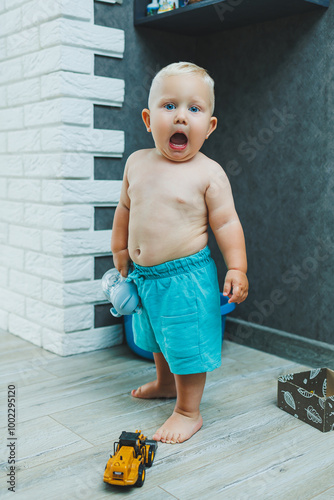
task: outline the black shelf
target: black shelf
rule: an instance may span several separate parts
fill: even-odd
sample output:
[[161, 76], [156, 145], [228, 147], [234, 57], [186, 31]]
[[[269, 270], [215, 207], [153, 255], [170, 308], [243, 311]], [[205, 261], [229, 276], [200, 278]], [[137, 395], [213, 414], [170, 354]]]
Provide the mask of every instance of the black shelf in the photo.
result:
[[232, 0], [205, 0], [171, 11], [146, 17], [146, 7], [150, 0], [134, 0], [134, 25], [182, 34], [196, 36], [208, 34], [229, 29], [297, 14], [314, 10], [324, 9], [329, 6], [329, 0]]

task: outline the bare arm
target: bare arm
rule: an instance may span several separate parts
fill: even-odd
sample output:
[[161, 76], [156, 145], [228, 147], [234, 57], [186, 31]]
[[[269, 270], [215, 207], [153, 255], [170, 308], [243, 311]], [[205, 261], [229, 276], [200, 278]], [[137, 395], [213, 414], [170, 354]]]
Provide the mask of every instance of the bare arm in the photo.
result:
[[224, 289], [223, 293], [230, 298], [229, 302], [242, 302], [247, 297], [248, 291], [248, 282], [246, 274], [247, 270], [247, 261], [244, 234], [239, 218], [236, 212], [230, 184], [226, 175], [221, 168], [217, 165], [213, 170], [209, 186], [206, 192], [206, 203], [208, 208], [209, 218], [209, 223], [225, 261], [228, 271], [225, 280]]
[[130, 201], [127, 193], [128, 185], [129, 187], [127, 176], [127, 165], [125, 168], [120, 198], [118, 205], [115, 212], [112, 230], [111, 243], [111, 249], [113, 256], [114, 265], [123, 276], [127, 276], [130, 263], [130, 259], [128, 249], [128, 231], [129, 219]]

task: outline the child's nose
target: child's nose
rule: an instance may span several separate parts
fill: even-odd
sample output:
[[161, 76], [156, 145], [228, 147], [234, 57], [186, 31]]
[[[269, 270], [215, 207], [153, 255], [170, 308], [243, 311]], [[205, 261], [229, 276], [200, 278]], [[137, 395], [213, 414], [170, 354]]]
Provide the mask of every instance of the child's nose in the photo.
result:
[[177, 123], [187, 124], [187, 122], [186, 111], [182, 108], [178, 108], [176, 111], [174, 121], [175, 125]]

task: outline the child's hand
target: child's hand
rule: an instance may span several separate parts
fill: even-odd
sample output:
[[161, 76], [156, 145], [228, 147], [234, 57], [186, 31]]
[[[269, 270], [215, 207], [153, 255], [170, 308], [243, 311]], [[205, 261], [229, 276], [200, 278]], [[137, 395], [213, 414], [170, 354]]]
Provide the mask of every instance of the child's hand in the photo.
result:
[[245, 300], [248, 294], [248, 280], [246, 274], [241, 271], [237, 270], [229, 270], [226, 275], [225, 280], [223, 292], [223, 296], [227, 296], [231, 299], [227, 302], [231, 303], [235, 302], [239, 304]]
[[120, 273], [123, 277], [127, 277], [129, 268], [130, 267], [131, 259], [130, 260], [128, 249], [125, 249], [118, 252], [114, 253], [113, 254], [113, 260], [115, 267]]

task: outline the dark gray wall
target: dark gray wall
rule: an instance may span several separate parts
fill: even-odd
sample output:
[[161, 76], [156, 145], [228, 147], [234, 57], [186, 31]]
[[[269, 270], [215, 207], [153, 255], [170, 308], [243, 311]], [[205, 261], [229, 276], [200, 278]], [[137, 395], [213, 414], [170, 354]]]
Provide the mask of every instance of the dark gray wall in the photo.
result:
[[334, 178], [333, 99], [334, 35], [333, 31], [334, 9], [333, 4], [327, 11], [288, 18], [227, 32], [201, 40], [198, 46], [198, 62], [211, 70], [217, 84], [217, 113], [220, 125], [207, 150], [229, 173], [238, 211], [244, 227], [248, 249], [250, 292], [249, 298], [238, 310], [237, 315], [245, 320], [333, 344], [334, 340], [333, 299], [334, 244], [333, 197]]
[[[136, 149], [153, 146], [141, 120], [140, 112], [146, 105], [150, 81], [157, 70], [170, 62], [181, 60], [190, 60], [206, 67], [215, 79], [218, 128], [202, 150], [222, 165], [229, 175], [238, 212], [245, 231], [249, 264], [250, 295], [246, 302], [237, 308], [234, 316], [260, 325], [293, 333], [299, 336], [334, 344], [333, 294], [334, 248], [333, 194], [334, 182], [333, 98], [334, 40], [334, 5], [322, 13], [316, 12], [224, 32], [207, 37], [186, 37], [133, 27], [132, 4], [111, 5], [95, 2], [95, 23], [124, 29], [126, 38], [125, 56], [123, 60], [96, 57], [95, 73], [99, 75], [124, 78], [126, 85], [125, 104], [121, 110], [99, 107], [96, 111], [95, 127], [125, 129], [126, 143], [124, 159], [111, 161], [114, 166], [96, 162], [96, 178], [120, 178], [127, 156]], [[223, 282], [225, 271], [223, 261], [211, 236], [210, 243]]]

